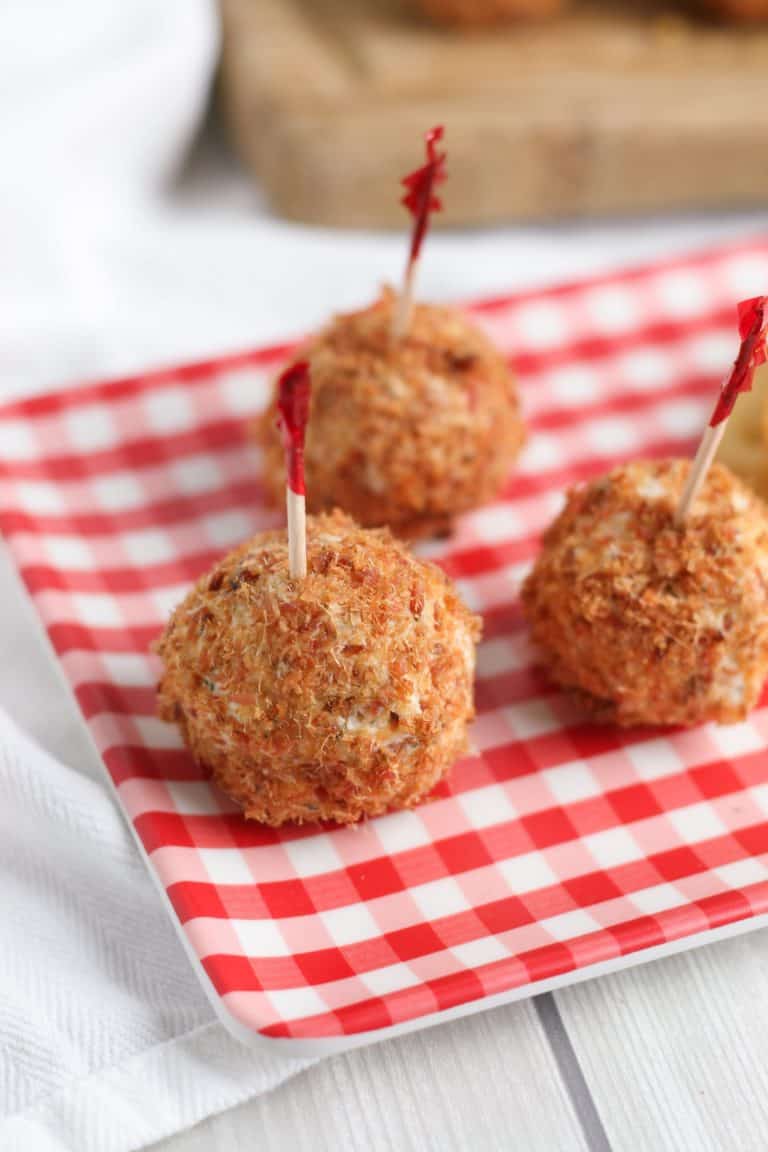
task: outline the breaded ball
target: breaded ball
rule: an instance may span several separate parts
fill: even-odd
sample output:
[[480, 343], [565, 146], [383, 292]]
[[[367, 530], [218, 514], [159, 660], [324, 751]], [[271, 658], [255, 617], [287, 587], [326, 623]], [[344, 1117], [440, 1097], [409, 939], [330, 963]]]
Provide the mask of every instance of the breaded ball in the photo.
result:
[[726, 723], [743, 719], [758, 700], [768, 669], [768, 511], [765, 505], [723, 465], [714, 464], [684, 528], [674, 525], [674, 510], [690, 466], [686, 460], [633, 462], [570, 492], [564, 509], [545, 534], [542, 551], [523, 589], [523, 603], [532, 633], [556, 682], [577, 691], [596, 716], [623, 725], [656, 724], [691, 725], [710, 720]]
[[393, 808], [412, 806], [431, 789], [466, 748], [467, 726], [473, 715], [473, 678], [479, 621], [468, 611], [441, 570], [414, 557], [386, 531], [363, 531], [339, 512], [308, 520], [308, 576], [301, 581], [289, 577], [286, 532], [265, 531], [224, 558], [187, 596], [174, 613], [157, 648], [165, 666], [159, 686], [160, 716], [177, 723], [196, 760], [210, 770], [216, 783], [242, 807], [246, 816], [268, 824], [328, 820], [346, 823]]
[[[483, 332], [455, 308], [416, 304], [408, 337], [392, 345], [388, 330], [395, 297], [387, 290], [378, 302], [363, 311], [339, 316], [297, 351], [296, 358], [311, 361], [312, 395], [305, 450], [307, 489], [310, 512], [341, 507], [364, 526], [388, 526], [400, 537], [419, 537], [447, 533], [455, 516], [496, 497], [524, 440], [516, 387], [506, 362]], [[266, 486], [275, 503], [282, 505], [284, 497], [284, 463], [274, 398], [260, 422]]]

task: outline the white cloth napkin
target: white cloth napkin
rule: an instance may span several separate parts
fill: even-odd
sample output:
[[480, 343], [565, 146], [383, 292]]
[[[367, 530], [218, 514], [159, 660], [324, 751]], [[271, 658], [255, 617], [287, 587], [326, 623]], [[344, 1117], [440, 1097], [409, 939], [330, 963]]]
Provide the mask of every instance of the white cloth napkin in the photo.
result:
[[108, 783], [54, 759], [30, 741], [0, 712], [0, 906], [4, 918], [0, 942], [0, 1148], [38, 1152], [121, 1152], [142, 1147], [279, 1083], [308, 1063], [249, 1049], [232, 1039], [216, 1020], [112, 798]]
[[[0, 385], [18, 386], [19, 377], [61, 380], [89, 372], [105, 346], [104, 321], [111, 311], [115, 288], [115, 269], [109, 255], [117, 237], [132, 233], [134, 219], [140, 217], [178, 168], [205, 111], [218, 54], [219, 35], [216, 0], [39, 0], [0, 4], [0, 254]], [[165, 288], [155, 282], [154, 291], [163, 294]]]
[[[303, 1064], [248, 1049], [232, 1040], [214, 1017], [103, 778], [84, 757], [63, 764], [31, 742], [0, 712], [0, 1148], [38, 1152], [121, 1152], [143, 1146], [275, 1085]], [[3, 212], [0, 216], [0, 397], [22, 393], [39, 382], [98, 373], [105, 365], [116, 277], [107, 255], [118, 236], [129, 236], [187, 149], [206, 106], [219, 43], [215, 0], [40, 0], [0, 6], [0, 143]], [[27, 675], [36, 637], [5, 614], [0, 624], [1, 700], [23, 715], [34, 683], [38, 712], [52, 719], [55, 698]]]

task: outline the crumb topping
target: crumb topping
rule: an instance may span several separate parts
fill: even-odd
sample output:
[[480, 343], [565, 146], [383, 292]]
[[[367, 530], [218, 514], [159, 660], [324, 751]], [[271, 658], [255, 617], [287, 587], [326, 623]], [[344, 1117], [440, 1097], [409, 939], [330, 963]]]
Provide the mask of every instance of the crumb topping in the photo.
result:
[[172, 616], [158, 649], [166, 667], [159, 688], [161, 715], [178, 723], [195, 756], [212, 770], [217, 782], [255, 818], [278, 824], [287, 819], [356, 819], [394, 804], [415, 802], [462, 751], [472, 708], [474, 642], [480, 628], [439, 568], [416, 559], [386, 531], [362, 531], [346, 516], [336, 513], [308, 519], [308, 576], [299, 582], [289, 577], [285, 531], [264, 532], [230, 554], [194, 588]]
[[540, 645], [556, 679], [583, 692], [593, 708], [622, 723], [694, 723], [704, 719], [738, 720], [755, 704], [768, 670], [768, 512], [763, 504], [722, 465], [713, 465], [687, 524], [680, 530], [672, 517], [689, 468], [688, 461], [636, 461], [569, 493], [565, 508], [544, 536], [542, 552], [524, 587], [524, 603], [535, 641]]
[[[516, 387], [505, 359], [476, 325], [454, 308], [417, 304], [407, 338], [392, 345], [388, 331], [395, 295], [387, 289], [378, 301], [363, 311], [339, 316], [295, 353], [311, 362], [313, 392], [305, 455], [308, 497], [312, 511], [342, 506], [360, 522], [369, 525], [388, 524], [401, 535], [423, 535], [447, 526], [455, 515], [494, 497], [525, 440]], [[273, 499], [282, 500], [283, 468], [273, 402], [258, 424], [265, 454], [265, 478]]]

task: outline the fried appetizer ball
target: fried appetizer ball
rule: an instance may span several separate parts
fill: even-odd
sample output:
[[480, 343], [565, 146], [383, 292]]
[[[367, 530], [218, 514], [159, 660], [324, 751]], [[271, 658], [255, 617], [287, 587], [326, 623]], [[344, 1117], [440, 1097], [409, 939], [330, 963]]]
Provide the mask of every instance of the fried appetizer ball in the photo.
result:
[[565, 6], [566, 0], [418, 0], [418, 5], [426, 15], [437, 21], [468, 28], [480, 26], [487, 26], [515, 19], [542, 18], [558, 14]]
[[[309, 511], [319, 512], [340, 506], [364, 526], [388, 526], [399, 536], [412, 538], [447, 533], [455, 516], [492, 499], [497, 494], [524, 440], [516, 387], [505, 360], [482, 331], [455, 308], [416, 304], [408, 336], [398, 343], [390, 343], [389, 328], [395, 296], [387, 290], [375, 305], [362, 311], [338, 316], [299, 350], [295, 358], [310, 360], [312, 379], [312, 396], [305, 451]], [[259, 425], [264, 452], [265, 483], [271, 498], [281, 506], [284, 498], [284, 464], [274, 396]]]
[[568, 493], [566, 506], [545, 534], [542, 551], [523, 588], [523, 604], [532, 632], [555, 681], [578, 692], [596, 717], [625, 725], [653, 724], [691, 725], [710, 720], [726, 723], [743, 719], [758, 700], [768, 669], [768, 508], [721, 464], [712, 467], [685, 526], [677, 528], [673, 513], [690, 466], [686, 460], [633, 462]]
[[427, 794], [465, 749], [467, 726], [473, 715], [473, 678], [479, 622], [466, 608], [440, 569], [417, 559], [385, 530], [363, 531], [348, 517], [338, 512], [308, 519], [308, 577], [299, 581], [289, 577], [286, 532], [265, 531], [228, 555], [194, 587], [174, 613], [157, 648], [165, 666], [158, 690], [161, 718], [177, 723], [196, 760], [209, 769], [217, 785], [241, 806], [246, 816], [267, 824], [328, 820], [347, 823], [394, 808], [411, 806]]

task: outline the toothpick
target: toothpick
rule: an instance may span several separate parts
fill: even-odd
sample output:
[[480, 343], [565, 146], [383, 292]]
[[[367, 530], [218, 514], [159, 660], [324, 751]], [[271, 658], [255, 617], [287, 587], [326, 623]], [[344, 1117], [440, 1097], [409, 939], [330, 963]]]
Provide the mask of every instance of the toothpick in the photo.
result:
[[700, 442], [675, 513], [675, 522], [679, 527], [684, 524], [697, 498], [716, 453], [725, 430], [726, 420], [714, 427], [708, 426], [705, 431]]
[[393, 311], [390, 332], [392, 342], [400, 341], [408, 331], [413, 309], [414, 287], [421, 247], [428, 227], [430, 212], [442, 210], [442, 202], [434, 192], [434, 186], [446, 179], [445, 164], [446, 154], [437, 151], [437, 145], [444, 135], [443, 126], [436, 126], [425, 135], [427, 157], [426, 163], [405, 177], [402, 182], [406, 189], [406, 193], [401, 202], [411, 213], [414, 219], [408, 259], [404, 276], [403, 287]]
[[701, 440], [675, 513], [675, 521], [678, 526], [683, 526], [695, 502], [714, 459], [734, 405], [739, 394], [750, 390], [755, 369], [768, 358], [768, 296], [759, 296], [737, 304], [738, 323], [741, 342], [739, 353], [731, 370], [723, 382], [710, 420]]
[[409, 259], [404, 277], [403, 288], [395, 303], [390, 332], [391, 343], [399, 342], [409, 330], [413, 308], [414, 285], [418, 261]]
[[309, 412], [310, 388], [310, 373], [308, 361], [300, 361], [286, 368], [278, 380], [278, 405], [286, 458], [286, 502], [289, 562], [289, 573], [292, 578], [303, 579], [307, 573], [306, 536], [306, 508], [304, 466], [304, 446], [306, 426]]
[[289, 573], [292, 578], [303, 579], [307, 573], [306, 540], [306, 495], [295, 492], [287, 483], [286, 488], [286, 503], [288, 538], [289, 564]]

